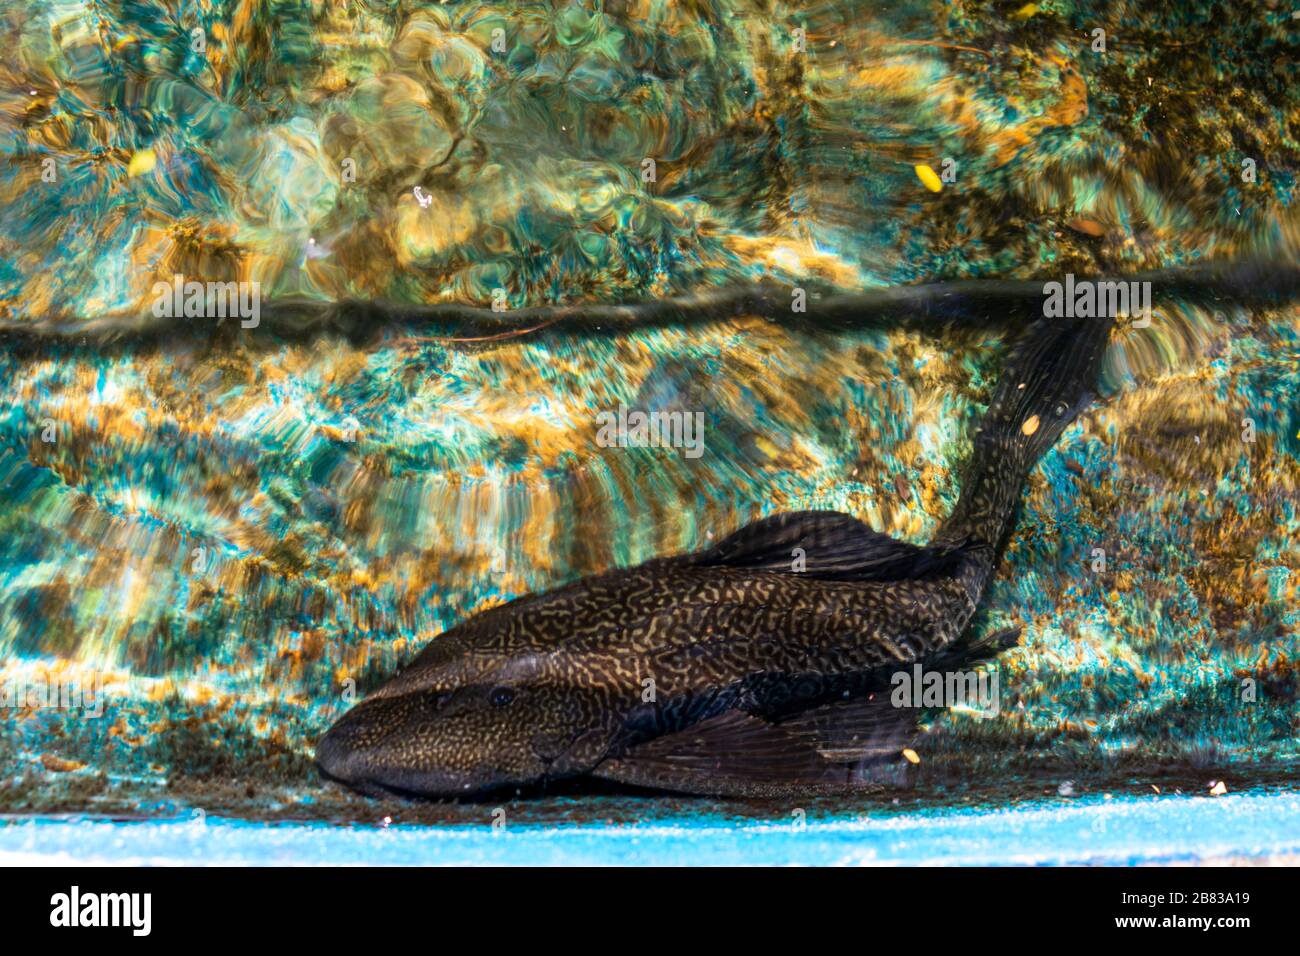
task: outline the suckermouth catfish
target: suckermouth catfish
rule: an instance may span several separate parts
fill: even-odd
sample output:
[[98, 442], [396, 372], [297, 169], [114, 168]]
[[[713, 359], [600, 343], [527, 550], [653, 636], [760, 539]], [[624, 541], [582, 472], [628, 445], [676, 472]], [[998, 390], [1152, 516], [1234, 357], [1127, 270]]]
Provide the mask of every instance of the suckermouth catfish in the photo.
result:
[[315, 759], [324, 775], [366, 793], [461, 798], [582, 776], [679, 792], [718, 795], [763, 795], [850, 790], [871, 784], [916, 735], [917, 710], [893, 705], [888, 687], [898, 671], [952, 671], [993, 656], [1017, 640], [1014, 632], [976, 641], [964, 632], [986, 589], [1029, 471], [1090, 400], [1113, 322], [1107, 319], [1041, 320], [1014, 348], [973, 442], [958, 504], [927, 545], [917, 546], [878, 533], [850, 515], [828, 511], [785, 512], [754, 522], [705, 550], [602, 573], [477, 614], [435, 639], [404, 669], [341, 718], [318, 742]]

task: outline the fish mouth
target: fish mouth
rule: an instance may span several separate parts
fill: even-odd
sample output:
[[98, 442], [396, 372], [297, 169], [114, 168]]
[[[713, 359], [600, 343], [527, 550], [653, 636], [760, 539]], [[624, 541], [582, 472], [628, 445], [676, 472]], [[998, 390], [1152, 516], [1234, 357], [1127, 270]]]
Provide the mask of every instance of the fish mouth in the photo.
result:
[[346, 787], [365, 796], [378, 798], [395, 797], [406, 799], [440, 799], [460, 796], [469, 778], [396, 765], [382, 758], [392, 739], [400, 733], [400, 726], [385, 726], [385, 714], [395, 706], [391, 699], [367, 699], [346, 713], [317, 740], [314, 757], [317, 770], [323, 779]]
[[533, 780], [516, 782], [496, 780], [479, 783], [432, 781], [427, 777], [417, 780], [385, 779], [373, 771], [359, 751], [340, 738], [344, 736], [331, 727], [317, 742], [315, 760], [317, 772], [324, 781], [342, 786], [364, 797], [382, 800], [397, 799], [414, 802], [454, 802], [471, 804], [500, 799], [504, 796], [529, 799], [534, 798], [591, 795], [668, 793], [662, 790], [627, 784], [595, 775], [591, 772], [560, 771], [555, 768], [553, 759], [544, 762], [548, 771]]
[[517, 741], [502, 754], [489, 747], [452, 767], [435, 757], [438, 747], [412, 748], [410, 738], [413, 733], [430, 734], [438, 732], [426, 723], [412, 724], [407, 718], [412, 709], [404, 695], [368, 698], [341, 716], [316, 742], [314, 761], [320, 777], [368, 797], [434, 801], [449, 800], [472, 802], [501, 796], [549, 792], [553, 784], [586, 774], [597, 761], [591, 753], [575, 760], [575, 752], [591, 745], [593, 733], [602, 740], [605, 731], [597, 729], [574, 730], [552, 735], [560, 739]]
[[453, 775], [393, 767], [390, 772], [375, 767], [363, 750], [352, 746], [346, 740], [348, 725], [339, 725], [326, 732], [316, 743], [315, 764], [320, 777], [329, 782], [338, 784], [364, 796], [378, 799], [395, 798], [413, 801], [444, 801], [475, 802], [526, 788], [546, 785], [546, 779], [523, 781], [501, 780], [486, 770], [475, 773]]
[[544, 792], [549, 782], [545, 779], [522, 784], [506, 782], [493, 782], [480, 785], [462, 784], [460, 789], [450, 786], [434, 788], [421, 783], [416, 785], [387, 782], [370, 777], [352, 778], [337, 776], [317, 761], [317, 771], [322, 779], [345, 787], [363, 796], [376, 799], [398, 799], [417, 802], [450, 802], [475, 803], [500, 798], [502, 794], [514, 795], [533, 791]]
[[[413, 789], [407, 786], [389, 783], [370, 778], [361, 779], [340, 777], [331, 773], [318, 762], [317, 769], [319, 776], [324, 780], [344, 787], [364, 797], [381, 800], [396, 799], [411, 802], [473, 802], [479, 799], [479, 791], [469, 791], [461, 793], [453, 793], [450, 789], [445, 792], [437, 792], [426, 789]], [[481, 791], [486, 795], [490, 795], [490, 791]]]
[[413, 780], [409, 782], [385, 779], [370, 772], [355, 772], [354, 766], [358, 761], [345, 756], [339, 760], [329, 750], [322, 759], [321, 744], [317, 744], [316, 770], [323, 780], [343, 786], [363, 796], [380, 799], [391, 798], [428, 801], [451, 800], [473, 800], [482, 791], [471, 784], [452, 785], [448, 783], [432, 784], [427, 779]]
[[335, 725], [318, 740], [315, 749], [315, 764], [320, 776], [329, 781], [343, 785], [368, 796], [383, 796], [383, 786], [376, 781], [370, 780], [357, 751], [341, 739], [340, 725]]
[[363, 796], [379, 799], [394, 797], [405, 799], [413, 799], [419, 796], [388, 787], [376, 782], [348, 778], [331, 773], [327, 766], [318, 759], [316, 763], [316, 768], [319, 775], [323, 780], [343, 786]]
[[318, 773], [325, 780], [342, 785], [368, 797], [409, 796], [429, 796], [412, 790], [400, 783], [379, 778], [363, 747], [357, 746], [354, 739], [358, 726], [353, 710], [318, 739], [315, 750], [315, 762]]

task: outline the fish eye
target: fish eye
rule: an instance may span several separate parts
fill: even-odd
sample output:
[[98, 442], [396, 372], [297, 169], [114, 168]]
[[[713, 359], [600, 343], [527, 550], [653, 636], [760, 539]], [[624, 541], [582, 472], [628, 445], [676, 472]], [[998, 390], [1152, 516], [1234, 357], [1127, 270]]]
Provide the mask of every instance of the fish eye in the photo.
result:
[[493, 689], [490, 693], [489, 697], [491, 704], [495, 707], [505, 707], [514, 700], [515, 692], [513, 688], [505, 686], [500, 686]]

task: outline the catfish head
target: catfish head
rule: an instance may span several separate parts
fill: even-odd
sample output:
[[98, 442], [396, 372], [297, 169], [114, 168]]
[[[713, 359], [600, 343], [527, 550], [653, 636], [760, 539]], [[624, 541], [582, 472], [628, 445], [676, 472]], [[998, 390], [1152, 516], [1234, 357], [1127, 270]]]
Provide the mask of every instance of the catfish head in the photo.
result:
[[[571, 666], [562, 650], [521, 635], [507, 605], [473, 619], [433, 641], [412, 664], [343, 716], [317, 743], [316, 762], [324, 775], [364, 793], [432, 797], [472, 797], [501, 788], [529, 786], [586, 773], [605, 757], [620, 725], [618, 697], [637, 702], [639, 686], [631, 681], [623, 694], [607, 679], [597, 684]], [[501, 631], [514, 632], [507, 641]]]

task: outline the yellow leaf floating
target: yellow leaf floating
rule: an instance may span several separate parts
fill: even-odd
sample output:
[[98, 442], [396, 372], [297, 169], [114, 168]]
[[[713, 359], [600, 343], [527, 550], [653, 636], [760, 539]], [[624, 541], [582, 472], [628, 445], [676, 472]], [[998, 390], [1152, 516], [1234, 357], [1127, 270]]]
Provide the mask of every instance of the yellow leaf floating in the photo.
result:
[[1014, 18], [1019, 19], [1027, 19], [1035, 15], [1039, 9], [1038, 5], [1034, 3], [1030, 3], [1023, 6], [1013, 14]]
[[942, 183], [939, 177], [929, 165], [920, 164], [913, 167], [918, 178], [925, 187], [932, 192], [939, 193], [942, 188]]
[[152, 171], [156, 165], [156, 155], [152, 149], [145, 149], [134, 152], [128, 164], [128, 176], [133, 177], [146, 174]]
[[902, 754], [911, 764], [919, 764], [920, 759], [916, 752], [909, 748], [902, 749]]
[[50, 754], [42, 754], [40, 759], [43, 766], [48, 770], [55, 772], [68, 772], [81, 769], [86, 766], [84, 763], [73, 760], [69, 760]]
[[1105, 234], [1105, 227], [1096, 221], [1080, 217], [1076, 217], [1067, 224], [1073, 230], [1092, 237], [1103, 237]]

